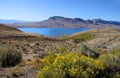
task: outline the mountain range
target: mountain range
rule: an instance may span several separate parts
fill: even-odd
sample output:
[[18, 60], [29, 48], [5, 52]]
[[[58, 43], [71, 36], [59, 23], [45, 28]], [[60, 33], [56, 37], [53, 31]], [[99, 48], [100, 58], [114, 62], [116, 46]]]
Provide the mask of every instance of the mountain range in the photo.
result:
[[25, 23], [21, 23], [9, 24], [10, 26], [18, 28], [21, 27], [48, 27], [52, 28], [50, 27], [63, 28], [75, 28], [86, 27], [90, 27], [90, 28], [94, 27], [98, 28], [107, 27], [120, 27], [120, 22], [118, 21], [108, 21], [100, 19], [86, 20], [79, 18], [69, 18], [58, 16], [54, 16], [52, 17], [51, 17], [46, 20], [38, 22], [33, 22]]
[[0, 19], [0, 23], [3, 24], [8, 24], [21, 23], [28, 23], [28, 21], [16, 20], [8, 20]]

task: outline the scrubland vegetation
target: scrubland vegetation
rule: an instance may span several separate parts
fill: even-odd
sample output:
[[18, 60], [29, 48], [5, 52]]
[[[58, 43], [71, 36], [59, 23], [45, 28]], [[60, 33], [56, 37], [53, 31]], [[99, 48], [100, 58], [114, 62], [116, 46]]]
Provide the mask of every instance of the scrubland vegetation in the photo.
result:
[[55, 38], [45, 37], [40, 35], [34, 34], [30, 34], [24, 33], [18, 30], [15, 30], [16, 34], [7, 33], [12, 30], [8, 31], [9, 28], [5, 27], [5, 31], [2, 31], [7, 32], [3, 34], [1, 31], [0, 36], [0, 78], [7, 78], [5, 77], [14, 78], [120, 78], [120, 31], [114, 29], [110, 29], [98, 30], [96, 29], [85, 32], [79, 33], [72, 35], [60, 38]]
[[59, 55], [56, 55], [55, 52], [53, 52], [49, 53], [45, 58], [43, 58], [42, 62], [39, 67], [40, 67], [40, 69], [38, 73], [37, 74], [37, 78], [51, 78], [49, 77], [54, 78], [119, 78], [120, 76], [120, 57], [116, 55], [110, 53], [102, 54], [97, 58], [95, 59], [84, 55], [77, 52], [60, 52]]

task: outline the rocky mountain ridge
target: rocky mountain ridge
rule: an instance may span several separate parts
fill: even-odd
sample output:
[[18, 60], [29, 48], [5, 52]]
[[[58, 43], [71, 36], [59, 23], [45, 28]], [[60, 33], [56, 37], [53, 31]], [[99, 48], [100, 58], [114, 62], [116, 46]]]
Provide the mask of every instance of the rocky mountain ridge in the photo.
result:
[[48, 27], [53, 28], [51, 27], [60, 28], [79, 28], [86, 27], [93, 28], [97, 28], [112, 27], [120, 27], [120, 22], [116, 21], [108, 21], [100, 19], [86, 20], [79, 18], [69, 18], [58, 16], [55, 16], [51, 17], [46, 20], [38, 22], [23, 23], [13, 24], [10, 25], [10, 26], [18, 28], [21, 27], [29, 27], [27, 28], [32, 27], [39, 27], [37, 28], [44, 27]]

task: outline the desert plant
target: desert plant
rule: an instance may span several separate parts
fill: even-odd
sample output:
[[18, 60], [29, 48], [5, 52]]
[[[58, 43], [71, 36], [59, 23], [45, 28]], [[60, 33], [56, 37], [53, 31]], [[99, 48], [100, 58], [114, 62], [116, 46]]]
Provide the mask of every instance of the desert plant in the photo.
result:
[[48, 57], [42, 60], [46, 63], [42, 63], [44, 64], [40, 69], [40, 70], [37, 75], [37, 78], [95, 78], [98, 74], [100, 77], [99, 73], [100, 75], [104, 69], [103, 65], [100, 60], [94, 60], [93, 58], [87, 57], [76, 52], [69, 52], [62, 54], [58, 56], [51, 62], [52, 61], [47, 59], [49, 59]]
[[118, 56], [120, 60], [120, 46], [119, 46], [115, 48], [111, 51], [112, 54]]
[[61, 54], [66, 53], [67, 52], [67, 48], [63, 47], [60, 47], [56, 49], [56, 53]]
[[115, 76], [120, 76], [120, 61], [118, 57], [118, 56], [108, 53], [109, 54], [104, 54], [99, 57], [98, 59], [101, 60], [101, 61], [104, 65], [105, 69], [104, 73], [105, 71], [104, 75], [105, 77], [110, 78], [115, 78]]
[[117, 58], [118, 57], [112, 54], [108, 53], [109, 54], [104, 54], [99, 57], [100, 60], [101, 58], [101, 60], [107, 68], [111, 68], [110, 67], [112, 68], [120, 65], [119, 59]]
[[17, 64], [21, 61], [22, 57], [21, 52], [13, 48], [0, 48], [0, 62], [2, 67], [6, 67], [18, 65]]
[[43, 63], [41, 62], [43, 61], [39, 58], [35, 58], [31, 61], [31, 65], [32, 64], [34, 68], [39, 68], [39, 64]]

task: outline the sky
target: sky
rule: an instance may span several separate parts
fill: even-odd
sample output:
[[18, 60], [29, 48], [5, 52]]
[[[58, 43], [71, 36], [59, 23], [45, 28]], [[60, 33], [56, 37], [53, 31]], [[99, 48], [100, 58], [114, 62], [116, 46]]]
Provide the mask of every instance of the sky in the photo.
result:
[[92, 19], [100, 18], [105, 20], [109, 20], [120, 21], [120, 0], [0, 0], [0, 19], [14, 19], [18, 20], [35, 21], [40, 21], [45, 20], [52, 16], [60, 16], [74, 18]]

